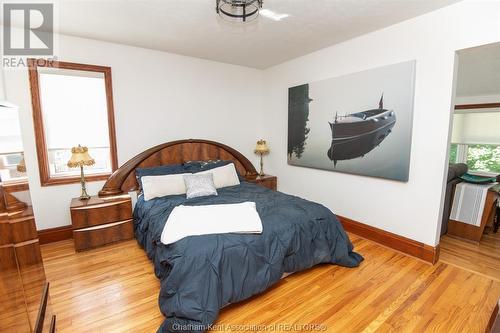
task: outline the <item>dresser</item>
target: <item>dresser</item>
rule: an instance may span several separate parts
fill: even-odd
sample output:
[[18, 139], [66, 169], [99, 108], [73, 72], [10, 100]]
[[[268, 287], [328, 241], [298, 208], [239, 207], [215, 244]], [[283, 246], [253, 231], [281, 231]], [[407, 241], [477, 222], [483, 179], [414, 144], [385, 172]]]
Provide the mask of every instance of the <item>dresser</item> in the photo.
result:
[[116, 242], [133, 238], [134, 236], [132, 209], [131, 199], [129, 195], [124, 195], [120, 196], [101, 198], [93, 195], [89, 200], [81, 200], [78, 198], [73, 199], [70, 206], [74, 243], [76, 251], [81, 251]]
[[35, 218], [31, 207], [24, 204], [16, 206], [9, 205], [9, 198], [3, 190], [3, 186], [0, 183], [0, 320], [0, 332], [32, 332], [37, 333], [54, 332], [56, 319], [52, 313], [49, 296], [49, 285], [46, 279], [35, 222]]

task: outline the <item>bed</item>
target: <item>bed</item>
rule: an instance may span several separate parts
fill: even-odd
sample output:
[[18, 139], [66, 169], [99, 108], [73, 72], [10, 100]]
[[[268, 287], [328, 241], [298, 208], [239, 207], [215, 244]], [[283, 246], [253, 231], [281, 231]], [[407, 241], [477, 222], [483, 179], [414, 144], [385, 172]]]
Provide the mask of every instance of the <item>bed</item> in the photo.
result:
[[[166, 318], [158, 332], [204, 332], [215, 322], [221, 309], [229, 304], [238, 302], [264, 291], [280, 280], [284, 274], [301, 271], [322, 263], [330, 263], [355, 268], [364, 259], [354, 251], [351, 242], [333, 213], [322, 205], [262, 187], [251, 182], [257, 175], [254, 167], [243, 155], [231, 148], [220, 143], [204, 140], [181, 140], [160, 145], [144, 152], [127, 162], [111, 176], [100, 192], [101, 196], [116, 195], [139, 189], [135, 175], [135, 169], [195, 161], [214, 160], [232, 161], [242, 180], [240, 184], [219, 189], [217, 196], [201, 197], [187, 200], [185, 195], [171, 195], [146, 201], [140, 194], [134, 212], [134, 226], [137, 240], [153, 263], [156, 276], [161, 280], [159, 306]], [[174, 208], [180, 205], [198, 206], [241, 203], [250, 201], [256, 203], [256, 208], [262, 222], [263, 230], [262, 234], [221, 234], [190, 236], [169, 245], [161, 244], [160, 238], [167, 219]]]

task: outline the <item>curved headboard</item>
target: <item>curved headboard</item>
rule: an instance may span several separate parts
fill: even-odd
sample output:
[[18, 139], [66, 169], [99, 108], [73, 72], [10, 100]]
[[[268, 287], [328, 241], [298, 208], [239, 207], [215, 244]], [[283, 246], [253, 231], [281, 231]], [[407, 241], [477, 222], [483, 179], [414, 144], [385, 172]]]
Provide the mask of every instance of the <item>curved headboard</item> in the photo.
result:
[[252, 164], [243, 154], [232, 148], [218, 142], [196, 139], [174, 141], [158, 145], [143, 152], [131, 159], [115, 171], [108, 179], [99, 193], [100, 197], [110, 196], [123, 194], [138, 189], [138, 185], [135, 174], [135, 168], [145, 168], [173, 164], [178, 164], [190, 161], [207, 160], [232, 160], [237, 170], [240, 175], [250, 179], [257, 176], [256, 168]]

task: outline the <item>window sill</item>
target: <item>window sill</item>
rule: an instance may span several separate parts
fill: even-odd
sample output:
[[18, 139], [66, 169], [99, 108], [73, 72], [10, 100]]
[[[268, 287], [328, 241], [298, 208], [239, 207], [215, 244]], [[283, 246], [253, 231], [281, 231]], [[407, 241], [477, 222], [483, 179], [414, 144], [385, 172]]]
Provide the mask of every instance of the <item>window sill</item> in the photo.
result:
[[[54, 177], [47, 179], [41, 179], [41, 186], [45, 187], [46, 186], [52, 186], [81, 183], [80, 182], [81, 179], [80, 176], [68, 176], [64, 177]], [[86, 176], [85, 177], [85, 181], [88, 182], [107, 180], [111, 174], [112, 173], [106, 173], [104, 174], [94, 174]]]

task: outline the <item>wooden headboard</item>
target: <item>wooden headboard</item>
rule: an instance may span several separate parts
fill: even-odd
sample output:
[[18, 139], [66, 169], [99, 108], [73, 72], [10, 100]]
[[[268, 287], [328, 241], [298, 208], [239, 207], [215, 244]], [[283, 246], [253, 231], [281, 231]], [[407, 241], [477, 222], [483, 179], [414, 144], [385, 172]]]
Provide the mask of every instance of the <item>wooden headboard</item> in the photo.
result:
[[139, 154], [127, 162], [119, 168], [110, 176], [99, 193], [100, 197], [119, 195], [139, 189], [135, 174], [135, 168], [145, 168], [173, 164], [178, 164], [190, 161], [207, 160], [232, 160], [234, 163], [239, 174], [249, 179], [256, 178], [257, 174], [255, 167], [252, 164], [245, 156], [236, 150], [223, 144], [212, 141], [195, 139], [168, 142], [151, 148]]

